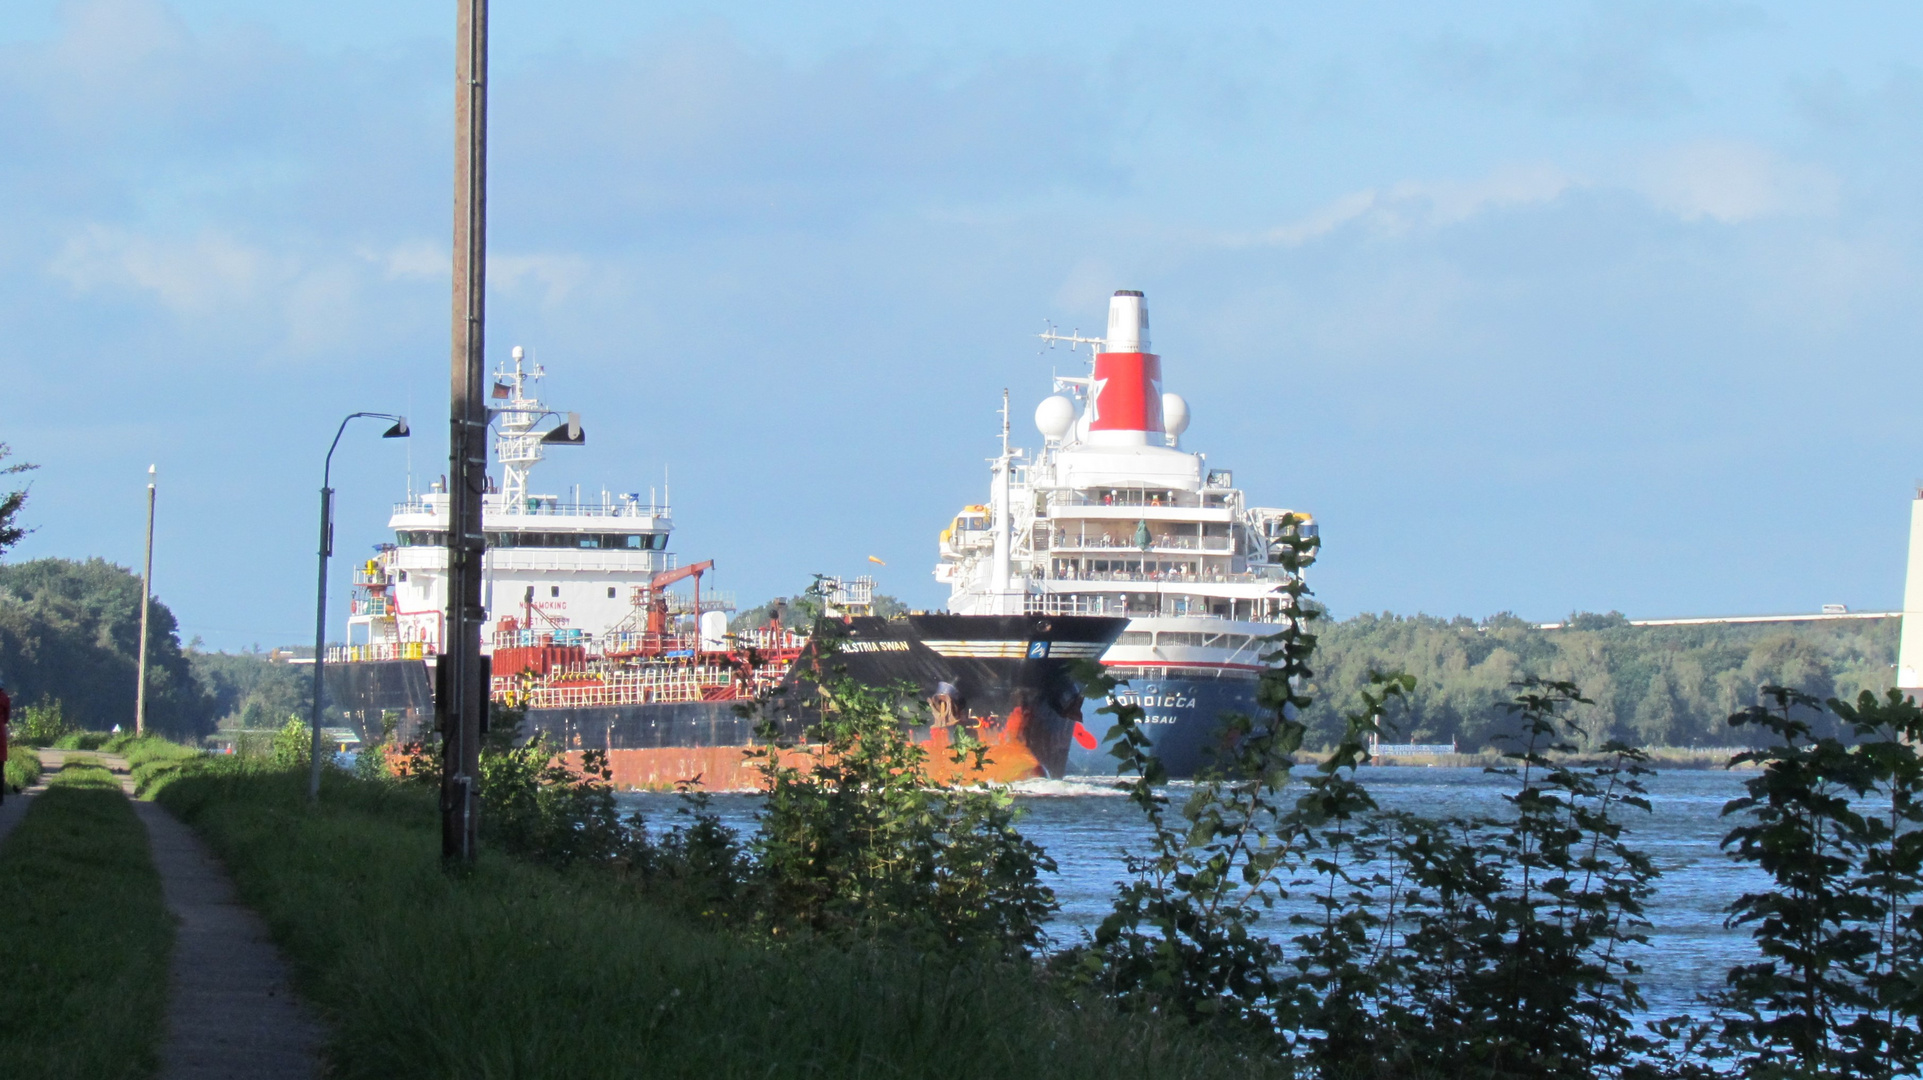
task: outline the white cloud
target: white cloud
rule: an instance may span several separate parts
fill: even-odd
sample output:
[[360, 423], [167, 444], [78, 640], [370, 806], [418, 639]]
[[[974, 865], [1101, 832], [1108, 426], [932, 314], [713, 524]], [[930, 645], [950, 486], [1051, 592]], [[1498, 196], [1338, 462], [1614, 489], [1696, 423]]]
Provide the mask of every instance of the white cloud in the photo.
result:
[[1396, 234], [1419, 228], [1433, 228], [1456, 224], [1492, 210], [1552, 202], [1582, 182], [1552, 165], [1535, 164], [1501, 168], [1479, 179], [1465, 182], [1403, 181], [1384, 189], [1370, 188], [1342, 195], [1307, 215], [1282, 226], [1230, 241], [1235, 245], [1250, 244], [1295, 247], [1330, 234], [1358, 221], [1381, 233]]
[[298, 269], [292, 261], [212, 230], [180, 240], [157, 238], [106, 225], [88, 224], [65, 240], [47, 270], [82, 292], [122, 289], [149, 293], [176, 314], [203, 315], [232, 303], [248, 301], [270, 285], [291, 279]]
[[1769, 216], [1827, 214], [1835, 210], [1842, 186], [1836, 175], [1819, 167], [1789, 161], [1762, 147], [1737, 141], [1706, 141], [1675, 147], [1649, 157], [1629, 183], [1658, 207], [1690, 222], [1706, 218], [1725, 223], [1737, 223]]
[[380, 267], [388, 280], [450, 280], [452, 271], [451, 253], [448, 244], [416, 239], [379, 250], [364, 249], [359, 253], [363, 259]]
[[1548, 163], [1505, 166], [1470, 181], [1407, 180], [1346, 193], [1303, 216], [1278, 227], [1222, 239], [1223, 245], [1298, 247], [1354, 225], [1380, 236], [1395, 236], [1467, 222], [1489, 212], [1518, 207], [1547, 205], [1579, 189], [1630, 191], [1663, 212], [1689, 222], [1707, 219], [1730, 224], [1780, 216], [1831, 214], [1836, 210], [1841, 192], [1841, 179], [1824, 168], [1792, 161], [1760, 146], [1732, 140], [1709, 140], [1661, 149], [1613, 170], [1614, 179], [1584, 177]]
[[591, 267], [587, 259], [575, 254], [544, 253], [523, 255], [506, 254], [490, 255], [487, 261], [487, 274], [492, 287], [509, 294], [537, 295], [544, 306], [552, 307], [559, 304], [589, 279]]

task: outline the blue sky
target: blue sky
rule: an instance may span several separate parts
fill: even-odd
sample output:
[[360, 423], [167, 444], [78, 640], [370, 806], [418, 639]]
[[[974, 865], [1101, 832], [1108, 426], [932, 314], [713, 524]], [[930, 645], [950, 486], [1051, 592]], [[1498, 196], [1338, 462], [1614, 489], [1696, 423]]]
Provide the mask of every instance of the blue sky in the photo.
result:
[[[1912, 485], [1922, 474], [1923, 334], [1923, 9], [1901, 4], [1612, 3], [1052, 5], [529, 4], [495, 0], [489, 352], [522, 343], [551, 368], [552, 402], [583, 413], [591, 445], [553, 457], [536, 486], [637, 490], [671, 477], [682, 559], [716, 558], [721, 586], [751, 602], [881, 556], [884, 589], [935, 607], [934, 536], [957, 506], [983, 497], [1002, 386], [1025, 417], [1066, 355], [1037, 350], [1044, 321], [1092, 328], [1114, 288], [1146, 289], [1169, 382], [1195, 412], [1188, 439], [1263, 502], [1317, 513], [1328, 545], [1314, 585], [1332, 609], [1553, 618], [1581, 608], [1648, 616], [1896, 606]], [[162, 473], [156, 591], [210, 647], [296, 642], [309, 635], [319, 461], [339, 416], [356, 409], [408, 412], [420, 433], [407, 447], [353, 431], [336, 461], [342, 555], [367, 550], [407, 481], [444, 471], [453, 4], [13, 0], [0, 15], [0, 340], [12, 386], [0, 436], [35, 463], [31, 537], [14, 553], [138, 560], [145, 466]]]

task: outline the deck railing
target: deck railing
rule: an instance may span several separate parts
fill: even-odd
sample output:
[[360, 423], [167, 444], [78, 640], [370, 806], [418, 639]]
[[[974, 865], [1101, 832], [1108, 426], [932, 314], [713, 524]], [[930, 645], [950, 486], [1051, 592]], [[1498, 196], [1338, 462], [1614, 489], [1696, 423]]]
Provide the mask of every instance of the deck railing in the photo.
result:
[[329, 645], [327, 652], [328, 663], [342, 663], [408, 660], [423, 660], [439, 655], [437, 643], [416, 641], [412, 642], [386, 642], [357, 645]]

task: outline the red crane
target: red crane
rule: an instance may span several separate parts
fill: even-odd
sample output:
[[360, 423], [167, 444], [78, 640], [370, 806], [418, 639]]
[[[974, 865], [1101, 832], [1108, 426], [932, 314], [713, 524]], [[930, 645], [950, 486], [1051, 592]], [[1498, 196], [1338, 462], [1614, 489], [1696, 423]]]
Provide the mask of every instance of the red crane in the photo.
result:
[[694, 578], [694, 606], [697, 647], [698, 648], [700, 620], [700, 580], [702, 575], [713, 568], [713, 560], [705, 561], [663, 572], [653, 577], [646, 587], [645, 603], [648, 610], [646, 631], [652, 635], [662, 635], [668, 633], [665, 589], [672, 584], [690, 577]]

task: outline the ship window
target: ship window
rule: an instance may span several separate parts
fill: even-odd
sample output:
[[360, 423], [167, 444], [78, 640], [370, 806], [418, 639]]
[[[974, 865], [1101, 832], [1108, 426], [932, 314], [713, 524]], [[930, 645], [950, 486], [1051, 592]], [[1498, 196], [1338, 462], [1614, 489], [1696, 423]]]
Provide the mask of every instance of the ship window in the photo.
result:
[[1163, 631], [1156, 636], [1158, 644], [1168, 646], [1200, 646], [1203, 642], [1203, 635], [1199, 633]]
[[1132, 631], [1124, 631], [1117, 638], [1115, 644], [1119, 646], [1146, 646], [1152, 643], [1153, 636], [1150, 632]]
[[[608, 534], [506, 531], [486, 533], [487, 546], [493, 548], [586, 549], [632, 550], [637, 551], [666, 549], [667, 534]], [[399, 534], [401, 545], [441, 544], [445, 542], [443, 533], [405, 532]]]
[[405, 570], [400, 570], [399, 573], [398, 578], [400, 582], [406, 582], [408, 579], [408, 572]]
[[556, 586], [551, 586], [551, 598], [559, 598], [560, 592], [558, 585]]
[[607, 595], [610, 600], [616, 598], [617, 592], [616, 587], [610, 586], [607, 590]]

